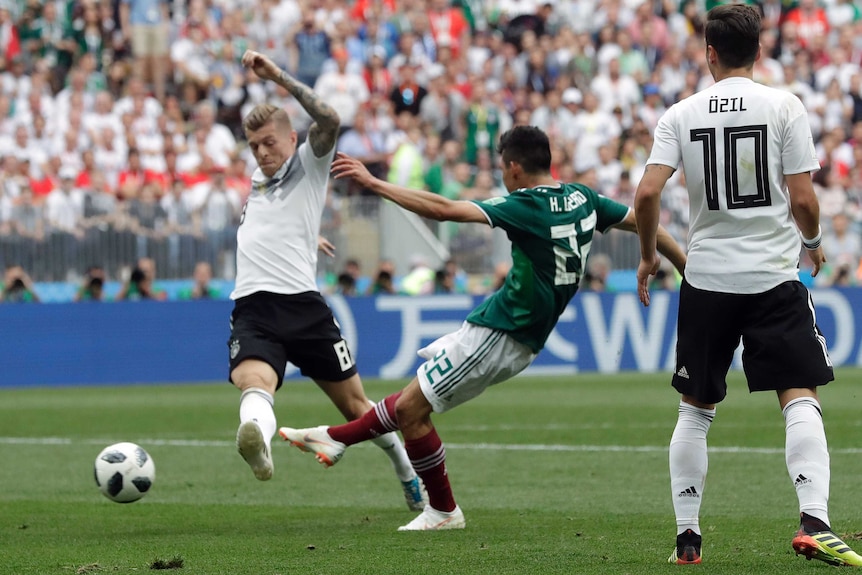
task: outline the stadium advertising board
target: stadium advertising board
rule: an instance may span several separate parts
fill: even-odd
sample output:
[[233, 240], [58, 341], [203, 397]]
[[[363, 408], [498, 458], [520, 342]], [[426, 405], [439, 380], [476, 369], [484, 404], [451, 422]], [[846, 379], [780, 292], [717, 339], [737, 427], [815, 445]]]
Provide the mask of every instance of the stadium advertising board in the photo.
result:
[[[0, 350], [0, 387], [137, 383], [203, 382], [227, 379], [229, 301], [200, 301], [196, 302], [138, 302], [0, 305], [0, 320], [6, 339]], [[671, 371], [673, 366], [678, 293], [654, 292], [650, 308], [642, 308], [635, 293], [583, 293], [574, 298], [529, 373], [561, 374], [582, 372]], [[465, 295], [411, 297], [389, 296], [358, 298], [328, 297], [364, 378], [406, 379], [412, 376], [420, 361], [415, 351], [441, 335], [456, 329], [481, 297]], [[814, 289], [819, 325], [826, 336], [833, 364], [862, 366], [862, 288]], [[302, 377], [290, 365], [287, 378]]]

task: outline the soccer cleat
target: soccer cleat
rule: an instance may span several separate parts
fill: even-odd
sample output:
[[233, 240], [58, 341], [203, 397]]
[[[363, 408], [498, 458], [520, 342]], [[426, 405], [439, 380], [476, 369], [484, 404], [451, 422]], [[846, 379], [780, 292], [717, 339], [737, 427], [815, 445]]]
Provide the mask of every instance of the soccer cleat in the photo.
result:
[[408, 481], [401, 481], [405, 498], [408, 508], [413, 511], [420, 511], [424, 510], [427, 500], [426, 492], [423, 485], [418, 476]]
[[407, 524], [399, 527], [398, 531], [448, 530], [451, 529], [463, 529], [466, 525], [465, 519], [462, 511], [457, 505], [452, 512], [444, 512], [436, 510], [429, 505], [426, 505], [423, 512]]
[[853, 550], [831, 531], [808, 532], [801, 527], [792, 541], [792, 546], [797, 555], [804, 555], [807, 560], [816, 559], [835, 566], [849, 566], [862, 567], [862, 557]]
[[694, 533], [690, 528], [677, 536], [676, 546], [668, 560], [669, 563], [681, 565], [686, 564], [700, 564], [702, 560], [701, 555], [701, 551], [702, 539], [701, 535]]
[[269, 480], [272, 476], [274, 468], [270, 452], [270, 447], [267, 443], [257, 423], [253, 421], [247, 421], [240, 425], [237, 432], [236, 443], [238, 451], [251, 468], [256, 478], [261, 481]]
[[313, 453], [318, 461], [326, 467], [331, 467], [340, 460], [346, 449], [346, 445], [331, 438], [328, 433], [328, 426], [319, 426], [314, 428], [296, 429], [285, 427], [279, 428], [279, 434], [285, 441], [305, 452]]

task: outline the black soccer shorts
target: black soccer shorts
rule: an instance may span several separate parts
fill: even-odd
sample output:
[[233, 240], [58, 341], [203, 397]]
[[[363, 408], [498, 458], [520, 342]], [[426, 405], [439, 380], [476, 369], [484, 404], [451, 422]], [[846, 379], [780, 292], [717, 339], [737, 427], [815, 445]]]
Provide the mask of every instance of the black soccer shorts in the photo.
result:
[[814, 387], [823, 385], [834, 379], [833, 368], [827, 353], [826, 342], [815, 322], [814, 306], [808, 291], [800, 281], [787, 281], [765, 292], [757, 294], [735, 294], [700, 290], [683, 281], [680, 292], [676, 367], [671, 384], [682, 394], [689, 395], [704, 403], [719, 403], [727, 394], [726, 377], [740, 340], [743, 344], [742, 363], [750, 391], [759, 391]]
[[278, 375], [278, 388], [282, 383], [288, 361], [296, 365], [304, 376], [317, 380], [342, 381], [353, 376], [357, 371], [351, 354], [330, 309], [322, 295], [317, 292], [308, 292], [292, 295], [258, 292], [236, 300], [231, 316], [231, 333], [228, 343], [230, 372], [245, 359], [259, 359], [271, 365]]

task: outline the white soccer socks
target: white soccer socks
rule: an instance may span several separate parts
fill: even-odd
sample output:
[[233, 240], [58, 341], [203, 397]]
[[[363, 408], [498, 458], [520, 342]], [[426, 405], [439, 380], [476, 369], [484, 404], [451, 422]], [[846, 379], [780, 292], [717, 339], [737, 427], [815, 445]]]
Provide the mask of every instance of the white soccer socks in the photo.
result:
[[787, 469], [797, 493], [800, 511], [817, 518], [829, 525], [828, 506], [830, 475], [830, 462], [820, 406], [814, 397], [802, 397], [790, 401], [783, 410], [786, 428], [786, 439], [785, 452]]
[[275, 398], [266, 391], [259, 388], [249, 388], [242, 392], [240, 400], [240, 422], [243, 423], [250, 421], [255, 421], [258, 425], [268, 445], [271, 439], [275, 435], [277, 428], [277, 424], [275, 414], [273, 408]]
[[708, 467], [707, 446], [707, 436], [711, 422], [715, 416], [715, 409], [705, 409], [696, 407], [684, 402], [680, 401], [678, 421], [674, 430], [670, 444], [669, 463], [673, 503], [679, 534], [690, 528], [695, 534], [700, 534], [699, 521], [699, 511]]

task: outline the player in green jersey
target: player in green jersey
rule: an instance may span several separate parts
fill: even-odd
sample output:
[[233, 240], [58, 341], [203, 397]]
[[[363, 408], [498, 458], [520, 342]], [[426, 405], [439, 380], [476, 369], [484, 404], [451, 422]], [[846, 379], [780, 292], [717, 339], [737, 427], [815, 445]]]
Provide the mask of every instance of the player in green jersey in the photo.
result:
[[[337, 178], [352, 177], [363, 187], [422, 216], [439, 221], [472, 222], [504, 228], [512, 242], [513, 265], [502, 287], [472, 311], [460, 329], [439, 339], [417, 352], [427, 361], [418, 368], [416, 377], [401, 391], [386, 398], [360, 418], [345, 425], [304, 429], [280, 428], [279, 435], [302, 450], [314, 453], [325, 467], [337, 463], [347, 446], [400, 429], [410, 461], [427, 488], [430, 503], [417, 518], [398, 529], [408, 531], [464, 528], [464, 516], [453, 497], [445, 465], [445, 450], [430, 418], [432, 412], [443, 413], [479, 395], [490, 386], [508, 379], [530, 366], [578, 288], [595, 232], [615, 228], [636, 232], [634, 211], [582, 185], [556, 182], [550, 174], [551, 156], [548, 136], [536, 127], [518, 126], [501, 136], [499, 148], [504, 183], [510, 195], [481, 201], [453, 201], [432, 193], [400, 187], [373, 177], [360, 161], [339, 153], [331, 168]], [[664, 228], [658, 228], [658, 249], [682, 273], [687, 257]]]

